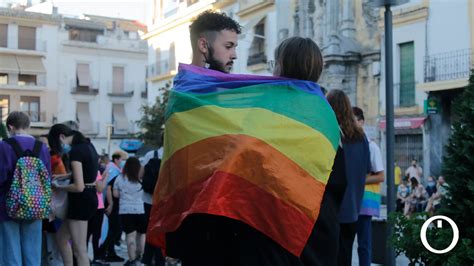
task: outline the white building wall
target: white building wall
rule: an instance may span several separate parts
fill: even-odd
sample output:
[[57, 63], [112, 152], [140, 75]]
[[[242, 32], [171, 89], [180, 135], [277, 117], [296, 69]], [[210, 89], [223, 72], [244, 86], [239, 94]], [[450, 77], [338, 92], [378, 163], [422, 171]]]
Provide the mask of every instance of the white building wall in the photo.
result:
[[428, 23], [428, 49], [430, 54], [434, 54], [448, 52], [458, 50], [470, 48], [470, 34], [468, 1], [473, 1], [471, 0], [452, 0], [448, 1], [444, 0], [430, 0], [430, 11]]
[[[89, 102], [91, 118], [94, 128], [99, 130], [96, 138], [105, 138], [107, 133], [106, 125], [112, 123], [112, 107], [113, 103], [124, 103], [125, 111], [133, 132], [137, 132], [139, 129], [134, 122], [140, 119], [141, 115], [140, 108], [144, 102], [141, 96], [141, 92], [145, 90], [145, 75], [147, 58], [147, 54], [146, 50], [138, 51], [136, 49], [130, 50], [112, 50], [107, 46], [96, 46], [92, 49], [86, 47], [92, 44], [63, 45], [68, 42], [68, 32], [63, 32], [61, 39], [62, 44], [60, 59], [62, 66], [60, 70], [61, 87], [59, 101], [58, 121], [75, 120], [76, 116], [76, 102]], [[99, 89], [99, 94], [95, 96], [87, 95], [71, 94], [71, 91], [75, 85], [76, 75], [76, 67], [78, 63], [84, 63], [89, 64], [92, 87]], [[108, 96], [112, 92], [113, 74], [113, 66], [124, 66], [124, 92], [134, 91], [133, 96], [121, 98]], [[115, 46], [119, 45], [121, 41], [115, 40]]]

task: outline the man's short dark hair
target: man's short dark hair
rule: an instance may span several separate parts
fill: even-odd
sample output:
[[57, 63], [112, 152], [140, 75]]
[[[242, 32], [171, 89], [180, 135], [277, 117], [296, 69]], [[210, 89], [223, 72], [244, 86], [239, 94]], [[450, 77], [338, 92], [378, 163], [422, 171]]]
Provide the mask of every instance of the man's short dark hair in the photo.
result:
[[8, 116], [6, 122], [6, 124], [8, 128], [11, 126], [15, 128], [16, 129], [25, 129], [29, 128], [30, 124], [30, 120], [28, 116], [25, 113], [17, 111], [12, 111]]
[[362, 109], [358, 107], [352, 107], [352, 110], [355, 117], [356, 115], [356, 117], [358, 121], [362, 120], [365, 121], [364, 114]]
[[115, 162], [115, 160], [121, 159], [121, 155], [118, 153], [114, 153], [112, 156], [112, 161]]
[[190, 25], [190, 37], [193, 50], [195, 50], [197, 40], [202, 37], [211, 38], [215, 38], [215, 33], [219, 32], [223, 30], [228, 30], [233, 31], [240, 35], [241, 31], [241, 25], [233, 19], [229, 17], [224, 13], [213, 11], [205, 11], [198, 16]]

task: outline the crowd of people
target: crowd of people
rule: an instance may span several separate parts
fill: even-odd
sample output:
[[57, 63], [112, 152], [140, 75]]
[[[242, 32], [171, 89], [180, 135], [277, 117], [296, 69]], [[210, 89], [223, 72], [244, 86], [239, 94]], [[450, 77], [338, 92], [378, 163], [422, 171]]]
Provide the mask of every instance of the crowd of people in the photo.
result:
[[[92, 142], [76, 129], [63, 124], [54, 125], [47, 136], [40, 138], [43, 142], [39, 153], [32, 152], [39, 141], [28, 134], [29, 117], [21, 112], [11, 112], [7, 120], [7, 127], [11, 137], [23, 150], [19, 154], [8, 142], [0, 141], [0, 265], [40, 265], [43, 239], [46, 243], [45, 249], [61, 265], [90, 265], [87, 248], [90, 240], [93, 248], [93, 263], [99, 265], [109, 262], [123, 262], [127, 265], [164, 265], [165, 261], [161, 250], [145, 242], [153, 195], [163, 153], [162, 149], [150, 152], [141, 163], [138, 158], [115, 152], [109, 160], [108, 156], [99, 156]], [[380, 214], [380, 185], [384, 180], [384, 169], [379, 146], [364, 133], [364, 114], [362, 109], [351, 105], [349, 98], [342, 90], [331, 88], [325, 96], [334, 113], [340, 129], [340, 141], [335, 155], [332, 169], [324, 193], [324, 204], [331, 207], [323, 209], [302, 253], [297, 256], [280, 246], [250, 225], [237, 220], [206, 213], [188, 216], [175, 232], [166, 232], [166, 254], [181, 260], [184, 265], [352, 265], [352, 245], [357, 234], [359, 265], [370, 265], [372, 256], [371, 218]], [[241, 28], [237, 22], [222, 13], [208, 11], [199, 16], [191, 25], [190, 30], [194, 66], [229, 73], [237, 57], [236, 48]], [[50, 216], [27, 220], [10, 219], [10, 192], [12, 183], [17, 178], [28, 178], [17, 172], [19, 157], [36, 157], [42, 162], [28, 170], [33, 177], [45, 169], [50, 177], [49, 182], [37, 183], [39, 187], [52, 188]], [[317, 44], [309, 38], [293, 37], [283, 41], [275, 51], [274, 76], [317, 83], [324, 67], [323, 57]], [[415, 162], [406, 172], [408, 179], [404, 178], [398, 186], [397, 209], [409, 215], [416, 211], [434, 212], [440, 205], [440, 200], [446, 193], [446, 184], [443, 177], [429, 179], [426, 188], [421, 184], [422, 170]], [[121, 241], [124, 232], [128, 253], [128, 260], [118, 257], [114, 246]], [[230, 253], [231, 261], [221, 261]]]
[[441, 199], [446, 196], [448, 184], [445, 181], [443, 176], [439, 176], [437, 180], [434, 176], [429, 176], [424, 187], [415, 176], [411, 177], [407, 174], [398, 185], [397, 190], [396, 211], [401, 212], [406, 216], [409, 217], [415, 213], [426, 212], [430, 215], [433, 215], [435, 211], [441, 207]]

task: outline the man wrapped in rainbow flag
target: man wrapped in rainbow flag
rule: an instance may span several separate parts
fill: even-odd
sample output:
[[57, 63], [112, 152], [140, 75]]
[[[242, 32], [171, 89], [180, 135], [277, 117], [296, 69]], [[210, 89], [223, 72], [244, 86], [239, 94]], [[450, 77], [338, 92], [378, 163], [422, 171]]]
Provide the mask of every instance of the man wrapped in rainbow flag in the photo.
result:
[[[299, 43], [316, 49], [321, 58], [319, 72], [314, 79], [300, 80], [277, 77], [225, 74], [233, 65], [228, 63], [213, 63], [218, 67], [212, 67], [213, 56], [210, 50], [219, 55], [219, 49], [206, 43], [205, 63], [220, 72], [193, 65], [180, 65], [169, 100], [166, 114], [164, 151], [158, 184], [155, 190], [147, 237], [149, 242], [166, 250], [167, 255], [181, 259], [184, 266], [191, 265], [329, 265], [334, 263], [337, 252], [338, 232], [337, 212], [345, 189], [344, 160], [339, 146], [340, 138], [339, 128], [335, 115], [315, 81], [319, 78], [322, 67], [322, 57], [316, 45], [309, 39], [292, 39], [279, 47], [291, 47]], [[281, 69], [278, 76], [285, 76]], [[284, 63], [277, 60], [277, 65]]]

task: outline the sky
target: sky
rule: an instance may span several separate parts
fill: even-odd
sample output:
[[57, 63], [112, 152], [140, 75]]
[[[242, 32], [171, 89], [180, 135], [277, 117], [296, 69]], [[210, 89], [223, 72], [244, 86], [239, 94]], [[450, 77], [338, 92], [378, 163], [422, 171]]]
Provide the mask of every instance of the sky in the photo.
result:
[[[151, 0], [48, 0], [58, 7], [59, 14], [77, 15], [78, 16], [82, 14], [88, 14], [113, 17], [136, 20], [146, 23], [147, 19], [147, 13], [152, 9], [146, 6], [151, 4]], [[0, 7], [5, 7], [9, 4], [25, 4], [27, 0], [0, 0]], [[39, 0], [32, 0], [33, 4], [39, 3]]]

